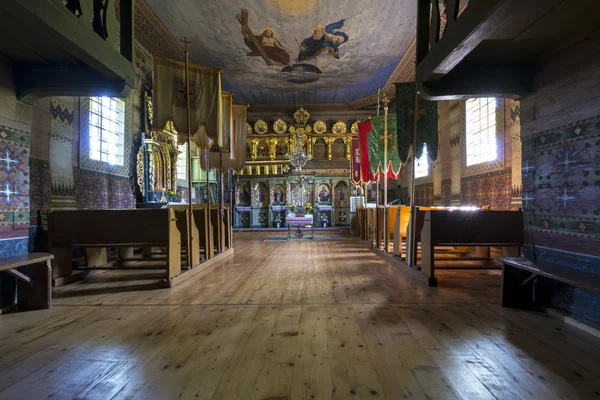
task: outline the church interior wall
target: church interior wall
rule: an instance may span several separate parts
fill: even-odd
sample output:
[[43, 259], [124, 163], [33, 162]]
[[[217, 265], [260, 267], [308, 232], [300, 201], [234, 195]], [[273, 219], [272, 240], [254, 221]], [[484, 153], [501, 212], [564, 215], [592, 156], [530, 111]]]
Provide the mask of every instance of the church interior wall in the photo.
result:
[[[13, 68], [9, 61], [0, 56], [0, 159], [0, 183], [1, 187], [0, 202], [0, 257], [6, 257], [24, 254], [28, 252], [28, 235], [30, 206], [29, 165], [32, 121], [40, 116], [34, 116], [33, 108], [17, 100], [12, 82]], [[16, 287], [15, 278], [4, 272], [0, 272], [0, 310], [13, 303]]]
[[[540, 73], [533, 94], [521, 102], [521, 132], [523, 144], [522, 165], [523, 188], [522, 192], [525, 221], [526, 254], [529, 258], [595, 274], [600, 276], [600, 172], [600, 82], [597, 78], [600, 70], [600, 49], [595, 45], [600, 33], [595, 33], [596, 40], [585, 40], [557, 54]], [[546, 283], [539, 289], [544, 291], [550, 305], [574, 315], [600, 321], [598, 307], [600, 296], [557, 283]], [[564, 75], [559, 71], [571, 71]]]

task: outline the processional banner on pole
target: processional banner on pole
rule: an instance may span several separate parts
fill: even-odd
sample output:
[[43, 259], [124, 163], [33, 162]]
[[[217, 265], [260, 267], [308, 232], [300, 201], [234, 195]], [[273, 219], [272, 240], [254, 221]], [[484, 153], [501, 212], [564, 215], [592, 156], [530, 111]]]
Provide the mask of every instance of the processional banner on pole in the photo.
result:
[[[232, 155], [231, 150], [231, 145], [233, 141], [233, 129], [234, 125], [233, 116], [233, 102], [232, 93], [228, 92], [221, 92], [221, 104], [222, 114], [221, 127], [219, 130], [221, 136], [218, 140], [214, 141], [210, 147], [209, 154], [209, 165], [210, 169], [217, 169], [222, 171], [226, 171], [230, 168]], [[205, 153], [206, 152], [198, 150], [198, 155], [202, 166], [206, 166]]]
[[[415, 110], [415, 82], [410, 83], [396, 83], [397, 131], [397, 145], [399, 157], [402, 162], [406, 162], [411, 145], [413, 141]], [[416, 153], [417, 158], [422, 156], [424, 144], [427, 144], [427, 151], [428, 155], [431, 160], [436, 160], [438, 151], [438, 127], [437, 102], [428, 101], [419, 96], [417, 111], [417, 130]]]
[[368, 135], [372, 128], [371, 127], [372, 124], [370, 119], [365, 121], [360, 122], [358, 126], [359, 130], [359, 134], [358, 141], [359, 139], [360, 161], [360, 172], [361, 178], [360, 178], [363, 183], [367, 183], [375, 181], [379, 178], [371, 172], [369, 156]]
[[226, 144], [222, 131], [221, 78], [219, 69], [201, 66], [188, 63], [190, 120], [190, 124], [188, 128], [188, 122], [186, 91], [186, 70], [184, 62], [166, 58], [153, 57], [154, 82], [153, 97], [153, 124], [160, 130], [165, 128], [168, 121], [172, 122], [178, 133], [178, 143], [183, 145], [187, 140], [188, 130], [198, 148], [209, 148], [214, 140], [220, 146]]
[[396, 179], [400, 172], [401, 164], [397, 148], [398, 144], [397, 139], [396, 116], [388, 113], [387, 118], [387, 164], [386, 166], [385, 137], [385, 115], [376, 116], [372, 118], [371, 130], [368, 134], [369, 140], [369, 157], [371, 173], [376, 175], [380, 169], [384, 174], [389, 174], [389, 178]]

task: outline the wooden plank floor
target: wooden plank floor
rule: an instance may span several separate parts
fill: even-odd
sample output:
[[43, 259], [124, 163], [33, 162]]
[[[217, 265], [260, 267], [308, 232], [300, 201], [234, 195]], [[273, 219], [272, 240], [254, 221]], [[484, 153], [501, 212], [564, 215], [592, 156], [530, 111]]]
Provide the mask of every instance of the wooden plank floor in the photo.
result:
[[500, 278], [499, 271], [440, 271], [440, 288], [428, 288], [384, 263], [353, 239], [280, 242], [264, 242], [264, 238], [275, 234], [253, 232], [234, 235], [235, 255], [226, 261], [199, 274], [171, 289], [162, 289], [156, 284], [160, 271], [111, 271], [88, 278], [85, 282], [55, 289], [53, 310], [0, 315], [0, 399], [75, 398], [106, 399], [132, 398], [247, 399], [265, 400], [302, 399], [600, 399], [600, 340], [542, 314], [503, 309], [498, 305]]

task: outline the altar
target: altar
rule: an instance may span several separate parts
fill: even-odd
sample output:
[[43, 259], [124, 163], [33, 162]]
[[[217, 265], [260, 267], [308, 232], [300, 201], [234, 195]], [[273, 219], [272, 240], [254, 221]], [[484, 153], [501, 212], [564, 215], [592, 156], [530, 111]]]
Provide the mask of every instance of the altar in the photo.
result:
[[293, 225], [297, 226], [297, 230], [295, 233], [295, 238], [303, 238], [303, 233], [301, 227], [311, 226], [311, 239], [314, 239], [314, 229], [313, 214], [307, 214], [303, 216], [297, 216], [294, 214], [288, 214], [286, 217], [286, 221], [288, 225], [288, 232], [287, 239], [289, 240], [291, 236], [291, 226]]

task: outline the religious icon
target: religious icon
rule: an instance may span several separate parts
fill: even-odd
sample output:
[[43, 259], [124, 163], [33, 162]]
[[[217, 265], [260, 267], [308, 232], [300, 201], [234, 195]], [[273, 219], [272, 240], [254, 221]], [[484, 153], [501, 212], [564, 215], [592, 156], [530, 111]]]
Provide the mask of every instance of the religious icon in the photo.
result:
[[281, 142], [276, 144], [276, 156], [279, 157], [284, 157], [287, 152], [288, 152], [288, 148], [286, 144]]
[[344, 187], [340, 187], [339, 190], [339, 199], [340, 203], [343, 203], [345, 200], [345, 189]]
[[268, 158], [269, 154], [269, 150], [267, 145], [263, 142], [260, 142], [257, 149], [257, 155], [260, 157], [264, 158]]
[[319, 198], [319, 202], [324, 203], [330, 202], [329, 201], [329, 191], [328, 191], [326, 186], [324, 185], [323, 185], [320, 190], [319, 195], [318, 193]]
[[348, 41], [348, 37], [345, 33], [335, 30], [342, 28], [345, 20], [340, 20], [340, 21], [324, 26], [320, 24], [313, 29], [310, 37], [305, 38], [300, 45], [301, 50], [298, 56], [298, 63], [315, 57], [325, 50], [326, 50], [337, 59], [339, 59], [339, 46]]
[[274, 195], [274, 202], [275, 204], [279, 204], [283, 203], [283, 194], [281, 188], [282, 187], [278, 185], [275, 190]]
[[250, 205], [251, 201], [251, 199], [250, 188], [246, 185], [243, 186], [242, 187], [241, 185], [239, 199], [240, 197], [240, 203], [243, 205]]
[[291, 51], [287, 50], [279, 41], [276, 37], [276, 31], [271, 28], [265, 28], [261, 30], [259, 35], [254, 35], [248, 24], [248, 10], [242, 9], [240, 14], [235, 15], [242, 26], [242, 34], [244, 37], [244, 42], [251, 51], [245, 55], [253, 57], [262, 57], [269, 66], [273, 65], [271, 60], [283, 65], [290, 65], [290, 57]]

